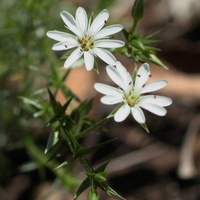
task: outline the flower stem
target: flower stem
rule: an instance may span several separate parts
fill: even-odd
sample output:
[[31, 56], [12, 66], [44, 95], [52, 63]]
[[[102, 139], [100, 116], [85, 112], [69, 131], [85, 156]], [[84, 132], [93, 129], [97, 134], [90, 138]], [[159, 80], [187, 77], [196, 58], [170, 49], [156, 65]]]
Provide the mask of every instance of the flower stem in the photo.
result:
[[138, 24], [138, 20], [135, 20], [132, 27], [131, 27], [130, 31], [130, 35], [133, 36], [135, 31]]
[[109, 121], [111, 119], [107, 117], [108, 118], [105, 118], [99, 121], [92, 126], [91, 126], [83, 131], [79, 134], [78, 133], [77, 138], [80, 138], [84, 136], [90, 132], [98, 128]]

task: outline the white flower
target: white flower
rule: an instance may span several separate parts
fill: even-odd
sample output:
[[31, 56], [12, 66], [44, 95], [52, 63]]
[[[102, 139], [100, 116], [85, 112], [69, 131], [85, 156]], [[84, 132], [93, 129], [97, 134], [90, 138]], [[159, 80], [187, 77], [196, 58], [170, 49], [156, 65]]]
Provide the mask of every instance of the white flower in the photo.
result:
[[66, 25], [66, 27], [71, 33], [67, 33], [59, 31], [48, 31], [47, 36], [59, 42], [52, 47], [52, 49], [57, 51], [62, 50], [68, 50], [74, 48], [75, 49], [66, 60], [64, 64], [64, 68], [68, 68], [83, 56], [84, 58], [85, 66], [88, 71], [94, 67], [94, 56], [98, 57], [105, 62], [110, 65], [116, 65], [116, 59], [113, 54], [108, 51], [107, 48], [118, 48], [124, 46], [124, 42], [119, 40], [109, 39], [109, 35], [110, 36], [122, 30], [123, 28], [121, 25], [117, 24], [104, 27], [109, 17], [109, 13], [106, 9], [102, 10], [94, 19], [92, 23], [90, 18], [89, 21], [87, 14], [84, 8], [79, 7], [76, 12], [75, 18], [69, 13], [65, 11], [60, 12], [61, 17]]
[[120, 103], [119, 108], [114, 115], [114, 119], [116, 122], [120, 122], [126, 119], [129, 114], [131, 113], [133, 117], [137, 122], [141, 124], [145, 124], [146, 120], [143, 112], [141, 108], [142, 108], [160, 116], [164, 116], [167, 112], [164, 106], [168, 106], [173, 102], [170, 98], [162, 96], [156, 95], [143, 95], [146, 93], [152, 92], [161, 89], [167, 85], [167, 81], [161, 80], [149, 83], [145, 85], [145, 84], [149, 78], [150, 74], [150, 66], [146, 63], [141, 66], [137, 72], [134, 84], [132, 77], [123, 65], [119, 62], [117, 62], [115, 67], [109, 65], [106, 67], [107, 73], [112, 80], [114, 82], [120, 87], [115, 89], [115, 87], [100, 83], [96, 83], [94, 86], [96, 90], [105, 95], [101, 98], [101, 102], [105, 104], [111, 105]]

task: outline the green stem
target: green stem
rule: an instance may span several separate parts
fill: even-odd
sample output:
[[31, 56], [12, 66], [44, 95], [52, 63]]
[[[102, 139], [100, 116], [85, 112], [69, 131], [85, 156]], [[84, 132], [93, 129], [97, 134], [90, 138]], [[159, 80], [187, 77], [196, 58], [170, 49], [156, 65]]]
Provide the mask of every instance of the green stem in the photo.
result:
[[79, 134], [78, 133], [77, 138], [80, 138], [84, 136], [90, 132], [98, 128], [109, 121], [110, 119], [110, 117], [106, 117], [108, 118], [105, 118], [101, 120], [92, 126], [91, 126], [83, 131]]
[[86, 172], [86, 173], [90, 173], [94, 171], [91, 165], [88, 160], [85, 156], [81, 157], [79, 159], [80, 164], [82, 165]]
[[138, 20], [135, 20], [131, 29], [130, 30], [130, 35], [132, 36], [134, 33], [138, 24]]
[[74, 192], [74, 187], [76, 187], [79, 183], [78, 179], [73, 176], [73, 174], [65, 168], [60, 168], [56, 170], [52, 170], [56, 168], [59, 164], [57, 161], [53, 160], [50, 162], [48, 162], [48, 158], [47, 155], [46, 155], [36, 146], [32, 137], [31, 134], [23, 133], [22, 134], [23, 143], [30, 157], [37, 163], [38, 167], [43, 167], [45, 166], [51, 169], [53, 173], [62, 180], [62, 181], [65, 185], [68, 191]]

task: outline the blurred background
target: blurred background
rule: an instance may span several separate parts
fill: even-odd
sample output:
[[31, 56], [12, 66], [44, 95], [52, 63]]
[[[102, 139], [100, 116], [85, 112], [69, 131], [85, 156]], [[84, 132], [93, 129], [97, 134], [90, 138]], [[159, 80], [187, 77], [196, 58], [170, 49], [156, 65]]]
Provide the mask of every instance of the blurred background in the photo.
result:
[[[168, 112], [166, 116], [161, 118], [145, 112], [150, 133], [148, 134], [130, 117], [122, 123], [116, 123], [111, 120], [106, 126], [106, 131], [97, 131], [81, 141], [85, 145], [93, 145], [101, 141], [113, 138], [118, 138], [112, 144], [89, 156], [90, 161], [95, 165], [105, 160], [112, 159], [107, 169], [109, 184], [124, 197], [128, 200], [200, 200], [200, 194], [200, 62], [200, 0], [145, 0], [145, 8], [144, 17], [138, 27], [138, 32], [145, 36], [159, 30], [155, 38], [161, 41], [155, 46], [162, 50], [157, 55], [170, 70], [164, 70], [154, 64], [150, 63], [152, 74], [151, 80], [164, 79], [168, 80], [168, 86], [158, 93], [173, 98], [173, 104], [167, 108]], [[56, 80], [56, 75], [64, 73], [62, 66], [63, 60], [58, 59], [63, 55], [59, 52], [54, 52], [50, 49], [55, 42], [45, 36], [48, 30], [55, 30], [65, 31], [64, 25], [59, 14], [63, 9], [73, 14], [78, 6], [83, 6], [89, 13], [94, 12], [95, 15], [104, 8], [108, 9], [110, 13], [109, 23], [121, 23], [125, 29], [129, 29], [132, 22], [131, 11], [134, 0], [94, 0], [73, 0], [69, 1], [63, 0], [8, 0], [0, 2], [0, 115], [0, 200], [67, 200], [73, 199], [71, 194], [77, 186], [80, 179], [84, 178], [82, 169], [77, 162], [74, 168], [64, 168], [61, 175], [51, 170], [52, 166], [46, 164], [43, 152], [51, 129], [44, 127], [49, 118], [43, 115], [44, 110], [40, 109], [40, 98], [48, 100], [45, 87]], [[111, 112], [112, 108], [100, 104], [99, 100], [100, 96], [93, 91], [93, 83], [97, 81], [111, 83], [109, 79], [105, 77], [104, 63], [99, 63], [104, 67], [100, 67], [100, 77], [94, 72], [87, 72], [84, 67], [73, 70], [65, 84], [82, 99], [90, 98], [95, 95], [95, 105], [91, 115], [95, 120], [106, 116]], [[134, 67], [133, 62], [117, 54], [121, 62], [131, 71]], [[57, 99], [63, 103], [66, 98], [59, 92]], [[114, 199], [102, 193], [100, 198], [108, 200]], [[30, 105], [40, 110], [40, 112], [35, 112]], [[79, 199], [86, 199], [85, 193]], [[37, 97], [37, 101], [29, 100]], [[65, 187], [61, 177], [64, 177]], [[123, 39], [123, 35], [117, 35]], [[30, 97], [28, 100], [23, 97]]]

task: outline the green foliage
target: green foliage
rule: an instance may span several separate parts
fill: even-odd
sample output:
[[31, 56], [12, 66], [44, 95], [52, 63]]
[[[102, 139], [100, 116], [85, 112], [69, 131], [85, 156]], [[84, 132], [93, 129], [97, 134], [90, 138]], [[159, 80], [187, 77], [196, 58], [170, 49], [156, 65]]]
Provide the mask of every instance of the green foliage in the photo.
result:
[[148, 62], [148, 61], [152, 62], [161, 67], [165, 69], [168, 69], [156, 55], [156, 52], [161, 50], [152, 45], [158, 42], [158, 40], [153, 39], [156, 35], [159, 32], [156, 32], [145, 37], [141, 37], [143, 36], [141, 34], [136, 32], [137, 26], [138, 26], [138, 22], [142, 19], [144, 11], [144, 1], [142, 0], [136, 0], [133, 5], [132, 12], [133, 24], [129, 31], [128, 31], [124, 29], [123, 32], [124, 35], [126, 40], [126, 44], [123, 48], [122, 47], [120, 53], [133, 60], [135, 64], [139, 63], [140, 62]]
[[127, 41], [125, 47], [121, 48], [121, 53], [123, 54], [134, 61], [136, 64], [140, 62], [146, 62], [150, 61], [154, 63], [163, 68], [168, 69], [156, 55], [156, 51], [160, 51], [160, 49], [152, 46], [154, 44], [158, 42], [159, 41], [152, 38], [159, 32], [154, 33], [144, 38], [143, 38], [140, 33], [132, 33], [131, 30], [128, 34], [128, 32], [124, 30], [124, 34], [126, 38]]
[[[88, 99], [83, 101], [77, 96], [65, 85], [65, 81], [72, 70], [68, 70], [63, 73], [60, 69], [59, 53], [55, 54], [51, 49], [52, 43], [46, 36], [46, 32], [52, 28], [52, 24], [57, 24], [61, 26], [60, 19], [54, 18], [54, 13], [59, 17], [58, 12], [64, 6], [56, 0], [49, 0], [45, 1], [35, 0], [16, 0], [0, 1], [0, 44], [1, 48], [0, 55], [0, 110], [1, 114], [0, 129], [0, 149], [0, 162], [2, 163], [0, 170], [6, 172], [0, 174], [0, 178], [4, 184], [15, 173], [16, 169], [22, 172], [26, 172], [36, 170], [43, 181], [45, 176], [45, 170], [49, 169], [53, 172], [55, 179], [59, 179], [70, 192], [74, 193], [78, 184], [79, 186], [75, 195], [74, 199], [78, 198], [82, 192], [89, 188], [88, 196], [88, 200], [95, 200], [100, 199], [96, 189], [104, 190], [108, 195], [117, 197], [123, 199], [116, 191], [107, 185], [106, 178], [107, 173], [105, 169], [109, 162], [102, 163], [97, 169], [94, 169], [86, 156], [110, 144], [114, 140], [110, 140], [88, 147], [83, 146], [80, 139], [89, 134], [95, 130], [100, 128], [112, 118], [115, 110], [107, 117], [98, 121], [94, 121], [89, 116], [93, 103], [93, 99]], [[156, 33], [143, 38], [141, 34], [135, 32], [139, 21], [142, 18], [144, 10], [144, 4], [143, 0], [136, 0], [132, 10], [133, 24], [129, 31], [123, 30], [126, 41], [126, 46], [122, 48], [118, 52], [132, 59], [136, 63], [146, 61], [150, 61], [166, 69], [166, 67], [155, 54], [159, 49], [151, 45], [159, 41], [153, 39]], [[28, 155], [28, 159], [15, 167], [15, 163], [9, 158], [5, 156], [3, 152], [10, 153], [19, 150]], [[73, 166], [79, 161], [86, 173], [87, 178], [80, 183], [72, 172]], [[99, 11], [113, 5], [115, 1], [99, 0], [95, 9]], [[67, 99], [63, 106], [57, 99], [58, 91], [62, 93]], [[69, 51], [60, 58], [65, 59], [71, 52]], [[146, 124], [141, 127], [148, 131]], [[42, 147], [44, 139], [46, 143], [46, 147]], [[94, 68], [98, 72], [97, 63]], [[67, 9], [69, 4], [65, 4]]]

